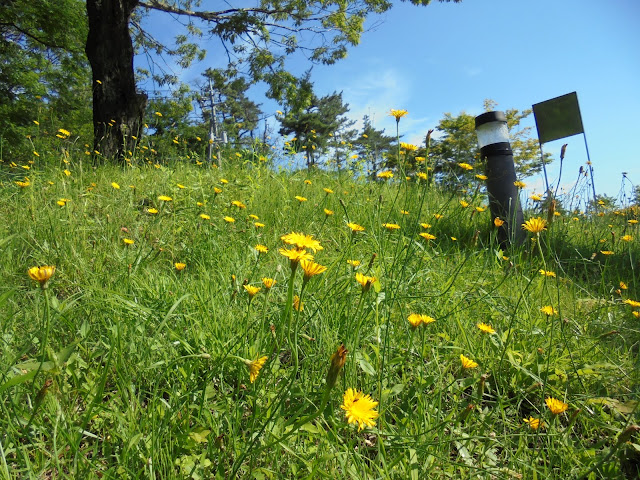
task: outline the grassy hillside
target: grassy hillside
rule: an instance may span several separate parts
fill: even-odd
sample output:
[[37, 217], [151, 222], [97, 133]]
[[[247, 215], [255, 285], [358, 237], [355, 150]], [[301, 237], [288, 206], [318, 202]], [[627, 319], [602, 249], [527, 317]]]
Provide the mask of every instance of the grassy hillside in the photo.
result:
[[[637, 209], [606, 213], [602, 216], [561, 215], [520, 249], [499, 251], [485, 197], [477, 190], [461, 197], [412, 181], [365, 182], [332, 173], [278, 173], [256, 166], [221, 170], [186, 164], [120, 168], [109, 166], [94, 169], [77, 163], [39, 170], [3, 169], [0, 198], [0, 382], [0, 478], [596, 478], [635, 478], [640, 468], [639, 416], [640, 238]], [[55, 265], [55, 272], [46, 283], [40, 272], [28, 268]], [[313, 262], [294, 265], [303, 247]], [[29, 185], [17, 185], [26, 172]], [[277, 282], [268, 290], [262, 278]], [[362, 396], [344, 395], [352, 388]]]

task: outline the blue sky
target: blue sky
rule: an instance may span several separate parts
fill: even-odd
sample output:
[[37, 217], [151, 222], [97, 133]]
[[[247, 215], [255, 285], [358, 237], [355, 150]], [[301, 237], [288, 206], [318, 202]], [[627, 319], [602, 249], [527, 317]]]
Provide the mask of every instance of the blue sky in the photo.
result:
[[[436, 127], [445, 112], [482, 114], [484, 99], [489, 98], [499, 103], [497, 109], [530, 108], [532, 104], [574, 91], [578, 94], [590, 157], [594, 167], [596, 192], [618, 197], [623, 171], [633, 183], [640, 183], [640, 157], [635, 141], [640, 132], [640, 27], [640, 3], [636, 0], [547, 0], [525, 1], [503, 0], [464, 0], [459, 4], [434, 2], [425, 8], [399, 2], [387, 13], [368, 22], [374, 28], [364, 34], [360, 45], [351, 49], [347, 58], [331, 66], [315, 65], [311, 76], [319, 95], [342, 91], [344, 101], [350, 105], [350, 116], [357, 120], [368, 114], [377, 128], [385, 128], [388, 134], [395, 133], [395, 120], [387, 115], [391, 108], [409, 110], [400, 125], [404, 138], [416, 144], [422, 142], [427, 129]], [[563, 178], [573, 178], [587, 159], [583, 135], [547, 143], [544, 148], [557, 159], [561, 145], [568, 142]], [[205, 68], [215, 65], [220, 53], [212, 43], [205, 60], [179, 73], [184, 82], [194, 81]], [[162, 38], [178, 30], [178, 25], [168, 16], [153, 15], [146, 22]], [[542, 191], [543, 176], [535, 176], [526, 180], [530, 190]], [[256, 99], [267, 113], [279, 107], [257, 94]], [[297, 59], [291, 66], [296, 73], [304, 72], [310, 65]], [[550, 181], [557, 179], [557, 166], [549, 167]], [[535, 124], [531, 115], [529, 124], [535, 137]]]

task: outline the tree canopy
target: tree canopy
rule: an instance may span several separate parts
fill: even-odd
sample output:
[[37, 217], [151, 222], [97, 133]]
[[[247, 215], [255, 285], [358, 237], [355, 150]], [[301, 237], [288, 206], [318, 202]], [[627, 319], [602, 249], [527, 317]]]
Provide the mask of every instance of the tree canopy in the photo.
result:
[[[3, 1], [0, 10], [0, 113], [0, 138], [3, 155], [15, 156], [23, 152], [28, 145], [27, 135], [36, 136], [51, 133], [62, 127], [77, 133], [89, 123], [91, 112], [90, 98], [89, 69], [83, 49], [87, 34], [87, 25], [83, 0], [62, 0], [55, 2], [24, 0]], [[65, 20], [61, 29], [61, 19]], [[40, 124], [38, 129], [34, 121]]]
[[[365, 28], [364, 22], [369, 15], [382, 13], [392, 7], [392, 2], [384, 0], [325, 0], [309, 2], [300, 0], [271, 1], [263, 0], [251, 6], [241, 3], [227, 2], [223, 10], [200, 10], [200, 2], [189, 0], [86, 0], [89, 28], [85, 50], [92, 68], [93, 80], [93, 111], [95, 148], [107, 157], [123, 157], [135, 144], [134, 138], [140, 134], [147, 98], [137, 92], [133, 67], [134, 44], [131, 30], [138, 46], [178, 55], [182, 67], [205, 54], [196, 44], [189, 41], [189, 36], [199, 37], [205, 33], [220, 40], [220, 51], [227, 56], [229, 66], [240, 69], [250, 77], [251, 81], [263, 81], [269, 84], [268, 96], [282, 100], [295, 83], [295, 78], [287, 71], [285, 59], [291, 54], [302, 51], [310, 61], [330, 64], [345, 57], [348, 47], [358, 43]], [[187, 30], [176, 38], [175, 48], [169, 49], [149, 36], [141, 26], [140, 17], [151, 11], [165, 12], [186, 19]], [[430, 0], [409, 0], [416, 5], [427, 5]], [[119, 128], [108, 127], [111, 120], [115, 120]]]

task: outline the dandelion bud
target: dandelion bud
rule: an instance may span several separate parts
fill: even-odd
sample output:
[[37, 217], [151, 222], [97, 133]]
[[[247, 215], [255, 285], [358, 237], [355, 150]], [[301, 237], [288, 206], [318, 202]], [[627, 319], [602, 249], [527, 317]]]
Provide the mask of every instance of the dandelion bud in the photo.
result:
[[326, 388], [328, 392], [334, 387], [337, 380], [339, 374], [345, 364], [348, 351], [342, 343], [336, 351], [330, 358], [330, 367], [326, 379]]

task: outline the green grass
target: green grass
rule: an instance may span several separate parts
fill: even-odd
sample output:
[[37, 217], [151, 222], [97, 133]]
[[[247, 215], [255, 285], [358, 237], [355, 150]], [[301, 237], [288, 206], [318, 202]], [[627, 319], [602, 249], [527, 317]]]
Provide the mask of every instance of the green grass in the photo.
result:
[[[16, 169], [4, 168], [0, 198], [0, 378], [0, 478], [576, 478], [636, 478], [640, 464], [639, 436], [618, 438], [631, 425], [638, 424], [640, 322], [624, 299], [640, 300], [640, 235], [631, 210], [596, 216], [561, 216], [534, 242], [505, 253], [497, 249], [488, 211], [476, 212], [484, 197], [476, 192], [465, 199], [472, 205], [463, 209], [459, 197], [413, 182], [370, 183], [331, 173], [278, 173], [249, 165], [222, 171], [184, 164], [153, 168], [83, 167], [77, 163], [68, 177], [59, 168], [30, 169], [28, 188], [15, 185]], [[282, 235], [292, 232], [311, 234], [323, 245], [314, 261], [329, 268], [304, 285], [302, 312], [292, 310], [286, 294], [291, 275], [289, 260], [279, 253]], [[356, 388], [379, 402], [375, 427], [361, 430], [347, 423], [341, 405], [346, 389]], [[331, 356], [342, 342], [349, 351], [346, 362], [327, 402], [323, 401]], [[27, 276], [28, 267], [55, 264], [56, 271], [45, 290]], [[264, 288], [250, 301], [242, 284], [261, 286], [262, 276], [278, 281], [267, 296]], [[269, 357], [253, 384], [243, 360]], [[547, 396], [567, 402], [569, 409], [555, 417], [545, 405]], [[407, 319], [412, 312], [432, 316], [435, 322], [412, 329]], [[355, 281], [355, 271], [377, 278], [368, 293]], [[478, 362], [478, 368], [462, 370], [460, 353]], [[292, 292], [301, 295], [302, 271], [297, 268]], [[530, 417], [542, 419], [544, 427], [534, 430], [522, 421]], [[497, 332], [484, 335], [475, 324], [489, 323]], [[363, 225], [366, 231], [353, 235], [346, 222]], [[551, 304], [559, 314], [548, 317], [539, 309]], [[437, 238], [427, 242], [417, 234], [427, 230]], [[401, 229], [387, 232], [382, 223], [397, 223]], [[258, 255], [256, 244], [266, 245], [270, 252]], [[233, 199], [244, 202], [246, 210], [230, 205]], [[541, 276], [540, 269], [556, 272], [556, 277]], [[158, 200], [160, 194], [173, 197], [169, 203]], [[357, 271], [346, 260], [360, 260]], [[174, 263], [187, 264], [180, 273]]]

